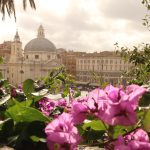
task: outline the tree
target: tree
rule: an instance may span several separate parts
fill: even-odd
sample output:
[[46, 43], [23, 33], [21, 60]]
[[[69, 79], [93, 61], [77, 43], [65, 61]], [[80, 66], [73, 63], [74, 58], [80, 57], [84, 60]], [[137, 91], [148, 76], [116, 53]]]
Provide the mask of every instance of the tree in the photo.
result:
[[[14, 16], [16, 21], [16, 15], [15, 4], [14, 0], [0, 0], [0, 11], [2, 14], [3, 15], [2, 19], [5, 19], [5, 15], [7, 12], [10, 17], [11, 17], [12, 13]], [[34, 0], [28, 0], [30, 4], [31, 8], [36, 9], [36, 6]], [[26, 10], [27, 4], [27, 0], [22, 0], [23, 4], [23, 9]]]
[[143, 24], [145, 26], [149, 29], [147, 30], [150, 30], [150, 22], [149, 24], [150, 20], [150, 16], [149, 12], [150, 8], [150, 0], [142, 0], [142, 4], [146, 7], [147, 10], [147, 14], [146, 14], [144, 19], [142, 20], [144, 21]]
[[118, 54], [119, 53], [121, 57], [123, 57], [125, 61], [130, 62], [128, 63], [132, 64], [132, 65], [128, 71], [124, 72], [124, 76], [127, 77], [129, 77], [130, 81], [128, 82], [132, 83], [141, 84], [146, 84], [150, 79], [150, 44], [143, 44], [145, 43], [138, 45], [140, 46], [133, 46], [133, 48], [123, 47], [119, 47], [117, 42], [116, 44], [115, 44], [116, 48]]
[[[150, 80], [150, 44], [144, 44], [144, 43], [137, 46], [133, 46], [133, 48], [124, 47], [120, 47], [119, 48], [118, 43], [115, 44], [116, 48], [118, 54], [119, 53], [121, 57], [123, 57], [125, 61], [126, 61], [132, 64], [132, 67], [130, 67], [129, 71], [124, 72], [124, 76], [130, 77], [129, 80], [130, 83], [145, 84]], [[143, 25], [147, 27], [148, 30], [150, 30], [150, 16], [149, 12], [150, 8], [150, 0], [141, 0], [142, 4], [146, 7], [147, 11], [147, 15], [146, 13], [144, 20], [143, 18]]]

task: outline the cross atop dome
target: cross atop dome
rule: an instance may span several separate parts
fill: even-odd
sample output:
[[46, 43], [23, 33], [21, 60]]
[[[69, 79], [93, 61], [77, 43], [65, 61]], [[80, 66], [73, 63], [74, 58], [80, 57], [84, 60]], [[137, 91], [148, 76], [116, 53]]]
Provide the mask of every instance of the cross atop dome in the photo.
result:
[[38, 29], [38, 33], [37, 37], [40, 38], [45, 38], [44, 29], [42, 25], [40, 25]]

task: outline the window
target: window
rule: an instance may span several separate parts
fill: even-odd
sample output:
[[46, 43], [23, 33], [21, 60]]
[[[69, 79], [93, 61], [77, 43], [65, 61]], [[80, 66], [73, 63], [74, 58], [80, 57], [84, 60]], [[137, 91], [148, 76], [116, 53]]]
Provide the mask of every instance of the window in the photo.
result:
[[115, 63], [116, 65], [117, 63], [117, 59]]
[[110, 70], [112, 70], [112, 66], [110, 66]]
[[95, 64], [95, 60], [92, 60], [92, 63]]
[[51, 58], [49, 54], [47, 57], [49, 60]]
[[26, 55], [26, 59], [28, 59], [28, 55]]
[[35, 55], [35, 59], [39, 59], [39, 55]]
[[24, 71], [22, 70], [19, 71], [21, 72], [19, 73], [24, 74]]

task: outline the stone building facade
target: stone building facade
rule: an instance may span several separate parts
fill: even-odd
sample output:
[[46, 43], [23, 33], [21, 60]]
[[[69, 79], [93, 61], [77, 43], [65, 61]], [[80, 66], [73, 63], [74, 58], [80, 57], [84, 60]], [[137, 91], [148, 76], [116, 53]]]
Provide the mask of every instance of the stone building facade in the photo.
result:
[[7, 78], [8, 72], [8, 62], [10, 57], [11, 51], [11, 41], [5, 41], [1, 44], [0, 45], [0, 57], [4, 58], [3, 59], [3, 62], [0, 66], [0, 71], [3, 75], [3, 76]]
[[5, 41], [1, 44], [0, 45], [0, 55], [4, 60], [4, 62], [7, 62], [9, 59], [11, 52], [11, 41]]
[[[35, 38], [30, 41], [26, 44], [24, 49], [22, 49], [22, 43], [19, 36], [18, 31], [14, 37], [14, 39], [11, 43], [11, 51], [10, 56], [8, 61], [5, 65], [5, 72], [2, 72], [4, 77], [8, 79], [10, 83], [14, 84], [18, 84], [29, 78], [32, 79], [36, 80], [47, 75], [53, 69], [62, 65], [57, 57], [57, 50], [55, 46], [52, 42], [45, 38], [45, 34], [42, 25], [39, 26], [38, 31], [37, 38]], [[0, 66], [1, 68], [3, 65]]]
[[128, 71], [131, 66], [131, 64], [127, 62], [126, 62], [118, 55], [114, 52], [106, 51], [98, 53], [88, 53], [81, 56], [77, 58], [76, 68], [77, 76], [76, 74], [77, 81], [85, 83], [100, 83], [105, 82], [113, 84], [117, 84], [121, 83], [124, 84], [126, 83], [126, 79], [121, 77], [123, 76], [122, 75], [123, 71]]
[[56, 49], [55, 45], [45, 37], [44, 29], [41, 24], [39, 28], [38, 27], [37, 37], [33, 39], [26, 44], [23, 50], [22, 45], [19, 35], [17, 31], [12, 42], [8, 41], [0, 44], [0, 54], [4, 59], [4, 63], [0, 65], [0, 70], [2, 73], [4, 78], [8, 79], [10, 83], [14, 84], [18, 84], [29, 78], [36, 80], [45, 76], [53, 69], [57, 67], [64, 66], [66, 67], [67, 72], [73, 75], [79, 83], [92, 83], [97, 84], [95, 83], [105, 82], [115, 84], [121, 83], [125, 84], [126, 79], [121, 76], [123, 71], [127, 71], [132, 65], [126, 62], [118, 55], [115, 52], [107, 51], [96, 53], [77, 52], [71, 51], [67, 51], [64, 49]]
[[78, 52], [72, 51], [60, 50], [58, 56], [60, 59], [62, 63], [65, 67], [67, 72], [68, 73], [74, 76], [75, 78], [76, 76], [76, 62], [78, 61], [76, 61], [78, 57], [82, 56], [82, 55], [87, 53], [83, 52]]

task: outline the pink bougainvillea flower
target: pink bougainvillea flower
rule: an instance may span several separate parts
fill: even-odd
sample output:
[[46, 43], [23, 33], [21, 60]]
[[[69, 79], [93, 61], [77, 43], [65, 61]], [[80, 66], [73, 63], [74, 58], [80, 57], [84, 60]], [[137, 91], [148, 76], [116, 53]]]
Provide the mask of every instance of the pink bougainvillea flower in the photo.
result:
[[16, 97], [17, 95], [17, 93], [16, 88], [12, 88], [11, 91], [11, 95], [12, 97]]
[[83, 122], [86, 119], [87, 115], [91, 114], [93, 115], [94, 113], [94, 115], [98, 112], [99, 106], [100, 103], [98, 103], [99, 97], [103, 97], [105, 93], [100, 89], [98, 88], [92, 91], [86, 96], [82, 98], [80, 98], [76, 100], [72, 101], [71, 105], [72, 109], [71, 107], [71, 113], [73, 117], [73, 120], [75, 124], [79, 124]]
[[20, 92], [23, 90], [23, 86], [21, 85], [22, 84], [18, 85], [18, 88]]
[[139, 101], [142, 96], [146, 91], [146, 89], [140, 86], [133, 84], [128, 86], [127, 85], [126, 92], [127, 93], [129, 97], [128, 99], [130, 102], [130, 106], [131, 104], [133, 108], [136, 109], [138, 105]]
[[40, 110], [43, 111], [41, 112], [47, 116], [49, 116], [52, 111], [56, 105], [56, 101], [54, 101], [46, 97], [42, 98], [39, 102]]
[[125, 92], [121, 86], [121, 88], [115, 87], [111, 85], [110, 85], [108, 86], [104, 89], [104, 90], [107, 96], [108, 100], [109, 103], [115, 105], [116, 105], [122, 101], [127, 101], [128, 100], [128, 96]]
[[57, 106], [59, 106], [66, 107], [67, 105], [67, 101], [63, 98], [57, 101]]
[[107, 86], [104, 91], [105, 91], [106, 95], [99, 99], [98, 103], [100, 102], [103, 104], [99, 105], [104, 107], [99, 107], [98, 117], [105, 122], [111, 125], [126, 125], [124, 126], [132, 125], [136, 123], [136, 115], [135, 110], [139, 101], [139, 100], [146, 90], [146, 89], [141, 87], [137, 85], [134, 85], [128, 86], [126, 91], [125, 91], [121, 88], [117, 88], [110, 85], [111, 86]]
[[[133, 84], [128, 86], [127, 86], [126, 90], [122, 90], [124, 89], [122, 88], [113, 87], [112, 85], [107, 86], [104, 91], [105, 91], [109, 99], [114, 103], [120, 102], [123, 101], [129, 101], [132, 106], [136, 109], [136, 108], [141, 97], [146, 91], [146, 89], [140, 86]], [[134, 105], [136, 106], [133, 106]]]
[[99, 88], [96, 89], [92, 91], [88, 94], [87, 98], [86, 102], [87, 100], [87, 106], [92, 114], [97, 115], [97, 114], [99, 111], [99, 110], [104, 108], [105, 102], [109, 101], [108, 100], [107, 93], [106, 95], [105, 91]]
[[[42, 98], [39, 102], [39, 108], [43, 113], [44, 114], [47, 116], [49, 116], [53, 111], [56, 107], [60, 107], [64, 108], [67, 107], [67, 103], [65, 99], [55, 100], [51, 100], [50, 98], [46, 97]], [[56, 117], [59, 115], [57, 114], [56, 114], [52, 117]]]
[[87, 116], [88, 110], [87, 106], [83, 103], [75, 101], [72, 103], [71, 114], [72, 115], [74, 124], [79, 124], [83, 122], [86, 118]]
[[126, 102], [123, 102], [117, 105], [104, 104], [107, 106], [105, 106], [105, 110], [101, 111], [99, 111], [99, 115], [98, 113], [100, 119], [101, 119], [108, 124], [113, 125], [122, 125], [126, 126], [135, 124], [136, 120], [136, 114], [132, 107]]
[[72, 116], [70, 114], [64, 113], [47, 125], [45, 129], [45, 132], [47, 136], [47, 143], [49, 150], [54, 150], [55, 147], [58, 147], [59, 150], [76, 150], [79, 143], [81, 139], [81, 138], [76, 127], [75, 127], [73, 122], [72, 121]]
[[124, 136], [125, 137], [121, 136], [119, 137], [117, 141], [113, 142], [114, 148], [114, 150], [150, 150], [150, 143], [148, 135], [145, 131], [141, 129], [138, 129], [134, 131], [129, 134]]

